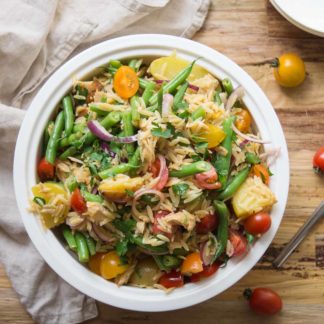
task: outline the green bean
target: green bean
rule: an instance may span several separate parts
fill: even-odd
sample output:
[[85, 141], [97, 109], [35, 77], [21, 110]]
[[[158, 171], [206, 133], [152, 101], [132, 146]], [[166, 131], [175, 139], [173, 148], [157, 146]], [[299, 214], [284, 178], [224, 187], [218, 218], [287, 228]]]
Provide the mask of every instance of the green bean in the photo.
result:
[[123, 174], [129, 172], [132, 168], [132, 166], [131, 165], [127, 163], [123, 163], [102, 171], [98, 173], [98, 174], [101, 179], [105, 179], [111, 177], [113, 177], [118, 174]]
[[[130, 111], [125, 111], [122, 115], [123, 125], [123, 129], [126, 137], [134, 135], [134, 128], [132, 122], [132, 112]], [[130, 144], [125, 144], [126, 151], [129, 157], [133, 155], [135, 149], [134, 147], [134, 143], [128, 143]]]
[[173, 170], [170, 172], [170, 176], [172, 177], [176, 177], [180, 178], [189, 176], [208, 171], [211, 169], [211, 165], [208, 163], [204, 161], [198, 161], [187, 165], [183, 165], [179, 170]]
[[63, 152], [59, 157], [60, 160], [65, 160], [69, 157], [74, 155], [77, 151], [77, 149], [73, 146], [70, 147]]
[[155, 84], [153, 83], [149, 83], [145, 88], [143, 94], [142, 93], [142, 98], [146, 106], [148, 105], [149, 101], [152, 96], [154, 92]]
[[221, 184], [222, 185], [221, 189], [224, 189], [226, 185], [229, 173], [231, 159], [232, 153], [232, 140], [233, 134], [232, 125], [234, 121], [234, 117], [228, 117], [223, 123], [223, 131], [225, 132], [226, 136], [224, 140], [222, 142], [220, 146], [224, 148], [227, 153], [226, 156], [220, 155], [219, 153], [216, 157], [216, 160], [214, 164], [214, 166], [217, 172], [218, 176], [218, 180]]
[[228, 209], [225, 203], [221, 201], [214, 201], [214, 205], [218, 216], [217, 239], [218, 245], [213, 260], [216, 260], [226, 249], [227, 242], [228, 238], [228, 226], [230, 214]]
[[84, 234], [86, 241], [88, 249], [89, 252], [91, 256], [95, 255], [96, 253], [96, 244], [93, 238], [88, 234]]
[[226, 78], [222, 80], [222, 85], [227, 94], [230, 95], [233, 91], [233, 86], [231, 80], [228, 78]]
[[130, 101], [131, 107], [131, 115], [132, 123], [135, 127], [139, 127], [140, 117], [140, 115], [138, 111], [139, 101], [138, 95], [137, 97], [136, 95], [132, 97]]
[[97, 106], [93, 105], [89, 105], [89, 107], [90, 111], [94, 112], [100, 116], [105, 116], [109, 114], [109, 112], [101, 109]]
[[178, 105], [182, 102], [187, 89], [189, 85], [189, 84], [186, 80], [180, 87], [177, 92], [175, 96], [174, 95], [173, 107], [174, 111], [177, 111], [178, 109]]
[[73, 145], [75, 141], [79, 140], [83, 135], [81, 132], [75, 132], [77, 133], [72, 133], [71, 135], [60, 140], [59, 145], [60, 148], [68, 146]]
[[170, 270], [166, 268], [163, 262], [162, 256], [158, 255], [153, 255], [153, 257], [160, 270], [165, 271]]
[[201, 118], [201, 119], [205, 118], [206, 113], [204, 108], [202, 107], [197, 108], [194, 112], [193, 112], [191, 116], [192, 120], [195, 120]]
[[62, 232], [65, 239], [68, 245], [71, 250], [76, 250], [77, 246], [75, 238], [72, 232], [68, 226], [64, 225], [62, 227]]
[[84, 235], [82, 233], [78, 232], [76, 232], [75, 235], [75, 241], [76, 241], [78, 257], [80, 262], [84, 262], [84, 263], [89, 261], [89, 252], [86, 239]]
[[135, 151], [128, 164], [129, 164], [131, 168], [130, 167], [129, 174], [131, 176], [135, 176], [138, 169], [140, 165], [141, 158], [140, 155], [140, 150], [138, 146], [137, 149]]
[[214, 97], [214, 99], [215, 103], [219, 106], [223, 103], [220, 96], [221, 90], [216, 90]]
[[167, 244], [165, 244], [158, 246], [153, 246], [148, 244], [144, 244], [143, 241], [143, 237], [139, 236], [134, 236], [133, 235], [132, 240], [136, 245], [145, 250], [152, 253], [163, 253], [167, 254], [168, 252], [168, 248]]
[[162, 112], [163, 95], [163, 84], [162, 84], [160, 89], [159, 90], [157, 94], [157, 108], [160, 113]]
[[249, 166], [248, 166], [242, 170], [229, 182], [225, 188], [217, 197], [218, 200], [222, 200], [224, 201], [230, 199], [244, 182], [248, 176], [250, 172], [251, 167]]
[[76, 180], [75, 176], [70, 176], [65, 182], [65, 184], [68, 189], [71, 193], [78, 187], [78, 184]]
[[110, 66], [117, 69], [122, 66], [122, 63], [118, 60], [111, 60], [109, 63]]
[[103, 203], [104, 201], [104, 200], [101, 196], [90, 193], [84, 190], [82, 191], [82, 195], [86, 201], [92, 202]]
[[[170, 93], [177, 89], [178, 86], [182, 85], [182, 84], [189, 76], [196, 61], [195, 59], [191, 64], [182, 70], [168, 83], [163, 87], [163, 93]], [[157, 102], [158, 98], [158, 94], [156, 94], [152, 96], [149, 102], [153, 105]]]
[[180, 266], [181, 262], [182, 261], [178, 258], [174, 256], [170, 255], [166, 255], [162, 257], [162, 261], [166, 268], [171, 269], [178, 268]]
[[36, 196], [33, 198], [33, 200], [34, 202], [41, 206], [44, 206], [46, 203], [44, 199], [40, 197]]
[[59, 140], [62, 134], [64, 126], [64, 115], [62, 111], [57, 115], [55, 122], [52, 134], [51, 134], [47, 147], [45, 155], [46, 160], [50, 163], [54, 165], [56, 157], [59, 143]]
[[261, 163], [261, 159], [255, 154], [253, 153], [247, 152], [245, 156], [245, 161], [250, 164], [259, 164]]
[[54, 122], [53, 121], [49, 121], [46, 127], [44, 133], [43, 146], [43, 150], [44, 154], [46, 151], [46, 147], [47, 149], [48, 142], [54, 126]]
[[74, 121], [74, 117], [73, 106], [72, 100], [70, 95], [64, 97], [62, 102], [63, 104], [63, 109], [65, 124], [65, 135], [68, 136], [72, 133]]
[[128, 64], [128, 66], [132, 68], [133, 70], [137, 72], [136, 69], [137, 60], [136, 59], [132, 59]]

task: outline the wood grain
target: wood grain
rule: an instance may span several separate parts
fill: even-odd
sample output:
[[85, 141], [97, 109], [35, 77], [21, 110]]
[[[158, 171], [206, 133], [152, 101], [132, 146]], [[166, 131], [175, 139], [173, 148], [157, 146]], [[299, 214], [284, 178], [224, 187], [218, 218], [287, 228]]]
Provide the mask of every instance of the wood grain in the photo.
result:
[[[100, 317], [87, 323], [166, 323], [197, 323], [203, 319], [204, 323], [292, 323], [323, 323], [324, 313], [324, 248], [323, 244], [324, 220], [317, 226], [280, 270], [272, 269], [271, 262], [307, 218], [324, 196], [324, 179], [313, 174], [311, 166], [314, 150], [324, 143], [324, 86], [324, 39], [306, 33], [298, 29], [285, 20], [271, 5], [268, 1], [256, 0], [214, 0], [207, 20], [204, 26], [194, 39], [220, 51], [242, 66], [257, 82], [271, 101], [278, 115], [284, 130], [289, 150], [291, 177], [289, 197], [286, 211], [280, 228], [272, 244], [264, 256], [251, 272], [224, 293], [206, 302], [187, 309], [165, 313], [141, 313], [122, 310], [99, 303]], [[306, 82], [300, 88], [284, 90], [273, 79], [272, 72], [267, 62], [285, 51], [291, 51], [300, 54], [305, 60], [308, 74]], [[284, 299], [284, 309], [280, 315], [269, 319], [261, 318], [251, 313], [241, 295], [245, 287], [264, 286], [274, 288]], [[0, 266], [0, 323], [32, 323], [31, 319], [20, 304], [3, 270]]]

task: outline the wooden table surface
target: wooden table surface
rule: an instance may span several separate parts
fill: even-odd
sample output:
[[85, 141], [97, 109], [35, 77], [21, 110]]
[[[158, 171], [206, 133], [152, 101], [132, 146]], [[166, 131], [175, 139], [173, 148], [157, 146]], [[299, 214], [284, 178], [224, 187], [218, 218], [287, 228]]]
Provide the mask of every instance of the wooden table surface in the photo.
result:
[[[264, 91], [274, 106], [283, 127], [288, 144], [291, 172], [290, 190], [287, 208], [280, 228], [272, 244], [260, 262], [239, 282], [222, 294], [199, 305], [185, 309], [166, 313], [142, 313], [122, 310], [99, 303], [100, 317], [87, 323], [91, 324], [104, 322], [115, 323], [185, 323], [196, 323], [200, 321], [207, 323], [258, 323], [262, 320], [265, 323], [324, 323], [324, 222], [320, 223], [279, 271], [272, 268], [271, 261], [304, 222], [324, 196], [324, 178], [317, 177], [312, 171], [312, 157], [315, 150], [324, 143], [324, 39], [306, 33], [293, 26], [277, 13], [268, 1], [260, 0], [213, 0], [211, 10], [204, 26], [194, 39], [221, 52], [233, 60], [252, 76]], [[286, 51], [297, 52], [305, 61], [308, 75], [304, 84], [296, 89], [282, 89], [274, 80], [268, 61]], [[283, 297], [284, 308], [280, 315], [271, 318], [263, 319], [251, 313], [242, 297], [243, 288], [256, 286], [271, 287]], [[21, 305], [5, 273], [4, 269], [0, 267], [0, 323], [32, 323], [32, 320]]]

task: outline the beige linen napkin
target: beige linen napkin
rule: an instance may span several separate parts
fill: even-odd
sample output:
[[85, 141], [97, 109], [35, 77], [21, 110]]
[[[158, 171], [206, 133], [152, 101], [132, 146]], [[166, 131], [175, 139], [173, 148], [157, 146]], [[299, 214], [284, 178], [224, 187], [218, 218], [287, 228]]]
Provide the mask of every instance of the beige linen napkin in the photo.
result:
[[11, 0], [2, 2], [0, 14], [0, 204], [0, 261], [4, 266], [21, 301], [36, 322], [43, 323], [76, 323], [98, 316], [95, 301], [79, 292], [65, 282], [52, 271], [42, 259], [27, 236], [18, 212], [13, 191], [12, 170], [14, 148], [19, 128], [24, 116], [24, 111], [28, 106], [40, 87], [50, 74], [68, 58], [85, 48], [99, 41], [121, 35], [140, 33], [164, 33], [187, 37], [191, 37], [202, 25], [207, 14], [210, 0], [82, 0]]

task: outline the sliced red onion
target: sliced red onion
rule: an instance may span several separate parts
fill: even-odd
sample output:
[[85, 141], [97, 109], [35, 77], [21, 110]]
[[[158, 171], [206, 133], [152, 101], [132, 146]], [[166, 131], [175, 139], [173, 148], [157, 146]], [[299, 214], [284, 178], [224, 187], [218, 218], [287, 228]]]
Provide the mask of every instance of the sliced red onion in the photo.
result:
[[270, 141], [258, 139], [247, 135], [239, 131], [233, 123], [232, 126], [233, 131], [238, 135], [244, 139], [251, 142], [262, 144], [267, 144], [271, 143]]
[[267, 150], [267, 152], [260, 154], [260, 158], [264, 161], [265, 161], [269, 158], [270, 158], [268, 162], [267, 160], [267, 165], [269, 166], [274, 163], [279, 156], [280, 152], [280, 147], [276, 148], [274, 148]]
[[242, 98], [244, 94], [244, 88], [241, 86], [240, 86], [234, 90], [230, 95], [226, 103], [225, 110], [229, 112], [234, 105], [236, 101], [236, 100]]
[[174, 99], [172, 95], [167, 93], [163, 95], [162, 108], [162, 117], [167, 117], [170, 113], [173, 103], [173, 99]]
[[213, 234], [212, 235], [210, 232], [208, 241], [205, 242], [200, 245], [200, 254], [204, 265], [207, 266], [213, 263], [216, 252], [216, 251], [218, 244], [216, 238]]
[[99, 238], [103, 241], [109, 243], [114, 241], [114, 238], [103, 228], [102, 227], [95, 224], [92, 224], [92, 226], [93, 230], [98, 237]]
[[[189, 83], [188, 88], [189, 88], [195, 91], [199, 91], [199, 87], [195, 85]], [[163, 82], [167, 82], [167, 83], [171, 80], [161, 80], [157, 79], [159, 80], [153, 80], [158, 84], [162, 84]]]
[[87, 125], [89, 129], [94, 135], [102, 140], [106, 141], [111, 142], [111, 141], [119, 143], [132, 143], [136, 141], [137, 141], [137, 135], [130, 136], [126, 137], [118, 137], [111, 134], [96, 120], [92, 120], [87, 123]]
[[164, 188], [168, 180], [169, 176], [169, 172], [166, 164], [166, 160], [165, 157], [159, 154], [158, 156], [157, 156], [160, 162], [160, 168], [159, 173], [152, 188], [160, 191]]
[[242, 149], [249, 143], [249, 141], [245, 139], [240, 143], [239, 147]]
[[96, 186], [94, 186], [91, 192], [93, 194], [97, 194], [98, 192], [98, 187]]
[[113, 158], [116, 156], [116, 153], [111, 150], [109, 146], [106, 142], [101, 142], [101, 147], [104, 152]]

